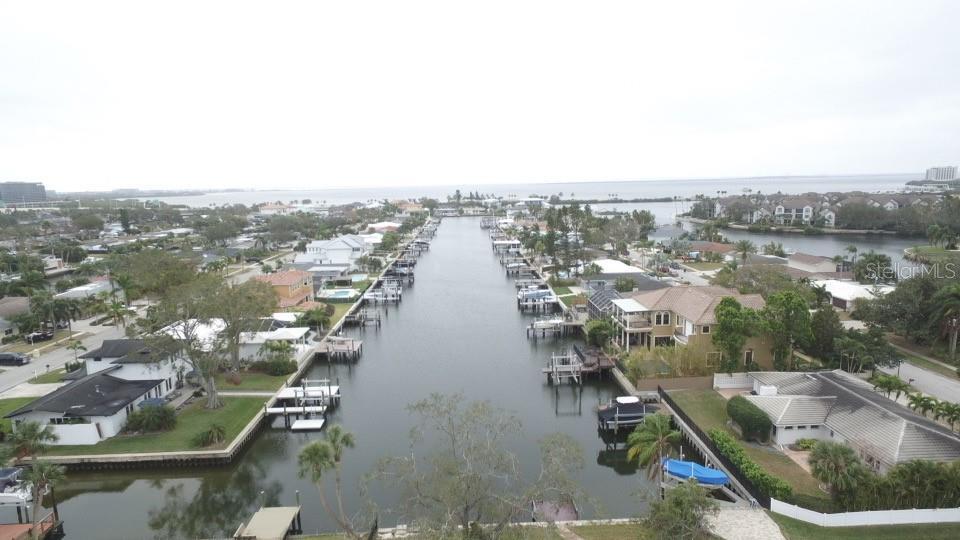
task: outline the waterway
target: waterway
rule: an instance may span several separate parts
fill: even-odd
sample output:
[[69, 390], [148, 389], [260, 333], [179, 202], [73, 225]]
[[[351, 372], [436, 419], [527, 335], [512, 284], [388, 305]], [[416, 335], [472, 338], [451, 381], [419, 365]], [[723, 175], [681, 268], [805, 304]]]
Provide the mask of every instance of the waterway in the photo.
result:
[[[518, 313], [515, 302], [515, 289], [491, 251], [489, 240], [476, 218], [445, 219], [433, 243], [416, 267], [416, 285], [405, 290], [402, 303], [388, 309], [381, 328], [348, 332], [364, 339], [364, 356], [354, 365], [315, 364], [309, 377], [338, 377], [343, 391], [343, 403], [328, 419], [354, 433], [358, 445], [345, 455], [346, 506], [359, 511], [364, 503], [359, 493], [359, 481], [382, 457], [410, 455], [409, 432], [417, 423], [404, 407], [435, 392], [460, 393], [468, 400], [484, 399], [513, 412], [523, 423], [523, 433], [510, 442], [527, 477], [539, 473], [539, 438], [558, 431], [574, 437], [584, 450], [585, 464], [578, 476], [581, 487], [600, 504], [603, 513], [581, 502], [585, 517], [627, 517], [642, 514], [645, 504], [637, 493], [650, 490], [644, 475], [635, 473], [607, 451], [596, 430], [594, 406], [619, 394], [613, 382], [588, 382], [583, 388], [547, 386], [541, 370], [551, 353], [567, 345], [549, 340], [536, 342], [526, 339], [525, 327], [533, 317]], [[322, 434], [292, 434], [278, 425], [264, 430], [233, 465], [221, 468], [148, 470], [74, 473], [57, 493], [68, 538], [187, 538], [228, 536], [262, 503], [292, 505], [298, 489], [304, 506], [303, 523], [306, 532], [334, 530], [316, 498], [316, 487], [298, 476], [297, 455], [302, 447]], [[372, 489], [372, 499], [381, 506], [380, 525], [385, 528], [408, 520], [386, 509], [397, 506], [398, 494], [388, 489]]]

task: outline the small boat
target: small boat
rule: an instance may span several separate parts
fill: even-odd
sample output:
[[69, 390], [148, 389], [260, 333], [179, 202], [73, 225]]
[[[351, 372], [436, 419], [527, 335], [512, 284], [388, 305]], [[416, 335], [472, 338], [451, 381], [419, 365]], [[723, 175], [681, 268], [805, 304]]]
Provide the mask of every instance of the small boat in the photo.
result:
[[658, 406], [646, 403], [636, 396], [619, 396], [606, 405], [598, 408], [597, 415], [600, 428], [605, 430], [616, 429], [623, 427], [634, 427], [642, 422], [647, 415], [654, 414], [659, 410]]
[[726, 473], [717, 469], [710, 468], [693, 462], [673, 459], [669, 459], [664, 462], [664, 473], [671, 477], [681, 481], [685, 481], [691, 478], [696, 479], [699, 484], [705, 487], [712, 488], [718, 488], [725, 485], [729, 482], [729, 478]]
[[22, 506], [29, 504], [32, 500], [33, 495], [29, 485], [24, 482], [19, 478], [23, 471], [21, 468], [0, 468], [0, 506], [5, 506], [9, 505]]

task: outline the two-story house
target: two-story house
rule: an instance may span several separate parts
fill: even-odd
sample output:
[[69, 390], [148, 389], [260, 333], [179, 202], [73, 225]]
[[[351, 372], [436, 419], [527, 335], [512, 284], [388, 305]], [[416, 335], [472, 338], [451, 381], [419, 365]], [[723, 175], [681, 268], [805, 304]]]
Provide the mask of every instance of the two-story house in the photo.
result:
[[313, 241], [306, 245], [306, 251], [297, 255], [294, 262], [298, 265], [310, 264], [315, 266], [330, 265], [344, 265], [354, 268], [358, 259], [369, 254], [370, 248], [363, 238], [356, 235], [344, 235], [333, 239]]
[[[624, 294], [624, 298], [613, 299], [610, 317], [614, 325], [614, 342], [626, 351], [638, 346], [649, 349], [660, 346], [695, 346], [704, 350], [709, 365], [719, 365], [722, 355], [712, 340], [712, 329], [717, 322], [714, 313], [722, 298], [732, 297], [746, 308], [761, 309], [766, 304], [759, 294], [742, 295], [735, 290], [712, 286], [682, 286]], [[765, 337], [753, 337], [748, 340], [743, 352], [743, 358], [737, 360], [744, 366], [755, 364], [766, 369], [772, 368], [772, 350]]]
[[282, 309], [293, 307], [314, 299], [314, 288], [313, 275], [309, 272], [301, 270], [287, 270], [284, 271], [256, 276], [255, 279], [268, 284], [272, 287], [278, 298], [278, 306]]

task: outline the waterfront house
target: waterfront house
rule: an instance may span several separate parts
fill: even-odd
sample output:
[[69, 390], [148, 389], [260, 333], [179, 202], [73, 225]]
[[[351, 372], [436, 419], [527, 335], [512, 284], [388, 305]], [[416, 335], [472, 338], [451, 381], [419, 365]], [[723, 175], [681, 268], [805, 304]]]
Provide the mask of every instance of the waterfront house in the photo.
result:
[[130, 381], [113, 376], [110, 372], [119, 368], [115, 367], [87, 375], [23, 406], [5, 416], [12, 420], [14, 432], [20, 423], [27, 421], [48, 425], [59, 438], [54, 445], [91, 445], [116, 435], [121, 431], [129, 414], [135, 411], [138, 405], [146, 400], [160, 397], [164, 381], [157, 379]]
[[356, 235], [344, 235], [333, 239], [313, 241], [306, 245], [306, 251], [297, 255], [295, 259], [295, 264], [328, 265], [348, 265], [353, 269], [358, 259], [370, 253], [370, 248], [363, 238]]
[[128, 415], [146, 400], [161, 400], [182, 385], [186, 365], [182, 362], [168, 357], [152, 354], [142, 340], [134, 339], [104, 340], [101, 346], [80, 356], [85, 365], [63, 377], [70, 382], [53, 392], [37, 399], [7, 415], [13, 422], [15, 428], [20, 422], [31, 421], [50, 426], [59, 437], [57, 445], [83, 445], [94, 444], [118, 434], [122, 430]]
[[[728, 297], [733, 298], [745, 307], [758, 310], [766, 305], [761, 295], [755, 294], [741, 294], [734, 290], [713, 286], [678, 286], [654, 290], [622, 294], [622, 299], [613, 299], [610, 318], [614, 325], [614, 342], [626, 351], [638, 346], [650, 349], [657, 346], [695, 346], [705, 351], [709, 365], [719, 365], [722, 355], [713, 343], [711, 333], [716, 321], [714, 313], [721, 300]], [[772, 367], [773, 354], [768, 340], [762, 335], [748, 339], [738, 363], [745, 366], [757, 365], [764, 369]]]
[[614, 259], [597, 259], [587, 264], [595, 264], [599, 269], [599, 273], [595, 275], [591, 275], [589, 279], [592, 281], [601, 281], [605, 282], [609, 285], [613, 285], [617, 279], [624, 278], [634, 279], [635, 288], [641, 290], [651, 290], [669, 286], [658, 280], [649, 277], [643, 269], [630, 265]]
[[876, 392], [870, 384], [843, 371], [838, 370], [827, 372], [750, 372], [753, 395], [744, 396], [769, 417], [773, 425], [771, 436], [773, 443], [784, 446], [803, 438], [844, 443], [854, 449], [869, 467], [884, 473], [896, 464], [916, 459], [943, 462], [952, 462], [960, 459], [960, 437], [949, 429]]
[[279, 307], [283, 309], [292, 307], [313, 299], [314, 293], [313, 273], [301, 270], [288, 270], [284, 271], [256, 276], [254, 279], [269, 284], [277, 295]]

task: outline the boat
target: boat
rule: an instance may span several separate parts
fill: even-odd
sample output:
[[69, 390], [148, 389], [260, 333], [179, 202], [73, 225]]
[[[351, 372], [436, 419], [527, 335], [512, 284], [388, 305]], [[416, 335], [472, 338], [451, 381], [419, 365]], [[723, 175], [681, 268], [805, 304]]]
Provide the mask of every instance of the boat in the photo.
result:
[[29, 504], [32, 500], [33, 495], [29, 485], [24, 482], [19, 478], [23, 471], [21, 468], [0, 468], [0, 502], [0, 506], [5, 506], [9, 505], [22, 506]]
[[702, 486], [710, 488], [718, 488], [725, 485], [729, 482], [729, 478], [726, 473], [717, 469], [710, 468], [691, 461], [683, 461], [675, 459], [667, 459], [663, 465], [664, 473], [669, 476], [678, 480], [683, 481], [693, 478]]
[[659, 410], [658, 406], [646, 403], [636, 396], [619, 396], [606, 405], [598, 408], [597, 415], [600, 428], [605, 430], [616, 429], [623, 427], [634, 427], [642, 422], [647, 415], [654, 414]]

